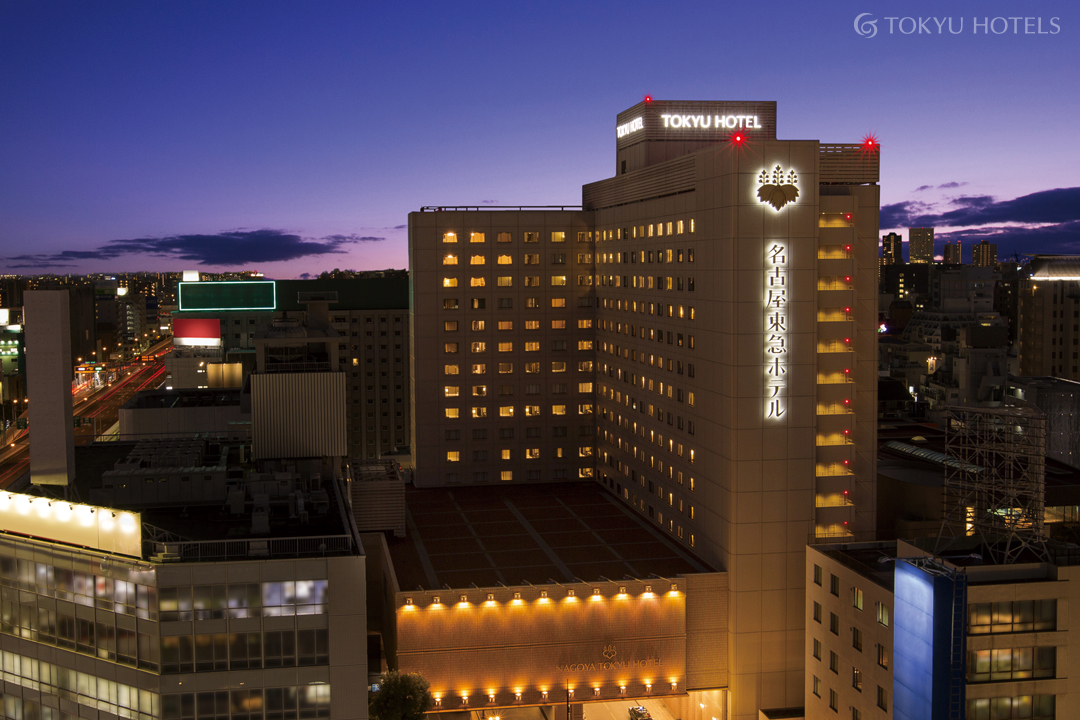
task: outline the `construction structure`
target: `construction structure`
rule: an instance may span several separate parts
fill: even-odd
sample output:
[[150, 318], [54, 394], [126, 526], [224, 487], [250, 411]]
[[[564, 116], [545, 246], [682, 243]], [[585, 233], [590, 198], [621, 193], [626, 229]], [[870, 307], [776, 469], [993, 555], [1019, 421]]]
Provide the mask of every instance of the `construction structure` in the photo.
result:
[[938, 551], [957, 537], [976, 536], [994, 555], [993, 560], [999, 564], [1009, 564], [1027, 550], [1041, 556], [1046, 555], [1044, 525], [1046, 425], [1046, 415], [1033, 405], [1014, 403], [995, 408], [949, 407], [947, 418], [946, 452], [954, 461], [945, 465], [943, 524]]

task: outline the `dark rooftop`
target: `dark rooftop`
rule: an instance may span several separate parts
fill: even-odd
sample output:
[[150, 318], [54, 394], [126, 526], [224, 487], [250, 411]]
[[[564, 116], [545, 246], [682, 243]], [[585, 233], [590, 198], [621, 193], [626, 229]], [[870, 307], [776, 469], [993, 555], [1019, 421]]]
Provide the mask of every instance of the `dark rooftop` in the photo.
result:
[[408, 536], [403, 539], [387, 539], [400, 590], [455, 588], [548, 583], [609, 579], [663, 577], [714, 571], [711, 567], [611, 498], [607, 492], [594, 483], [566, 483], [550, 485], [496, 486], [406, 490]]
[[337, 301], [330, 304], [331, 315], [336, 310], [409, 310], [409, 278], [359, 278], [347, 279], [277, 280], [277, 311], [300, 311], [308, 309], [306, 305], [299, 302], [299, 293], [328, 292], [337, 292]]
[[231, 406], [240, 404], [240, 389], [175, 389], [173, 390], [158, 390], [142, 391], [138, 393], [122, 407], [126, 409], [154, 409]]

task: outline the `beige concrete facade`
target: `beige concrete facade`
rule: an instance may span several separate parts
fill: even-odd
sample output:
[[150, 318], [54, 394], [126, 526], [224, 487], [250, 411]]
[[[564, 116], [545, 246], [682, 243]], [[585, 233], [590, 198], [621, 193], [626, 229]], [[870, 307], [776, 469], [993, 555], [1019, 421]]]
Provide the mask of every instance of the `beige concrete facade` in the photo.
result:
[[[528, 231], [541, 232], [540, 258], [558, 250], [542, 244], [557, 222], [567, 232], [566, 253], [579, 263], [565, 274], [573, 289], [567, 347], [592, 347], [596, 354], [567, 358], [584, 363], [567, 382], [592, 387], [594, 401], [594, 414], [562, 421], [544, 412], [537, 424], [545, 444], [535, 470], [517, 454], [534, 446], [515, 431], [508, 468], [513, 481], [544, 481], [557, 467], [556, 448], [579, 454], [568, 477], [594, 478], [663, 532], [728, 572], [726, 651], [730, 662], [731, 718], [753, 718], [760, 708], [796, 707], [803, 701], [804, 551], [808, 538], [851, 538], [872, 532], [875, 525], [876, 311], [878, 213], [877, 147], [775, 140], [775, 103], [655, 103], [638, 105], [619, 114], [618, 176], [584, 187], [582, 212], [423, 212], [410, 215], [414, 405], [418, 485], [499, 481], [498, 431], [487, 430], [487, 455], [473, 453], [473, 429], [488, 429], [500, 421], [471, 416], [467, 369], [471, 319], [515, 318], [505, 337], [517, 346], [530, 338], [519, 322], [538, 316], [546, 333], [550, 277], [514, 260], [507, 268], [516, 295], [530, 296], [522, 276], [539, 275], [540, 312], [491, 309], [493, 299], [510, 294], [468, 286], [476, 249], [488, 247], [487, 276], [499, 276], [497, 232], [511, 232], [510, 248]], [[444, 365], [459, 363], [459, 397], [446, 398]], [[684, 137], [669, 125], [679, 111], [697, 125]], [[594, 458], [586, 457], [584, 425], [594, 425]], [[455, 274], [440, 264], [452, 247], [459, 256]], [[567, 441], [549, 440], [551, 425], [567, 425]], [[447, 342], [460, 342], [457, 362], [445, 353]], [[513, 397], [520, 405], [522, 386], [532, 381], [519, 375]], [[489, 297], [485, 310], [472, 309], [471, 297]], [[469, 232], [484, 232], [486, 244], [469, 244]], [[738, 142], [728, 122], [749, 128]], [[456, 245], [441, 242], [450, 230], [459, 233]], [[542, 367], [555, 356], [542, 344]], [[455, 277], [459, 287], [446, 289], [443, 278]], [[458, 320], [455, 335], [443, 323]]]

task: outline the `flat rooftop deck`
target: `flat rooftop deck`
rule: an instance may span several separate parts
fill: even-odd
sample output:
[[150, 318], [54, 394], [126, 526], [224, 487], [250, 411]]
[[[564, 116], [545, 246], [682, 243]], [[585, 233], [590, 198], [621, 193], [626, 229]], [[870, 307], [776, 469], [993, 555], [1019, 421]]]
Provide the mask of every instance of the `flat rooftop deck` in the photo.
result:
[[666, 531], [635, 515], [595, 483], [563, 483], [559, 484], [422, 489], [408, 488], [406, 493], [408, 537], [387, 540], [400, 590], [478, 587], [581, 581], [591, 582], [605, 577], [612, 580], [710, 572], [716, 570], [665, 536]]

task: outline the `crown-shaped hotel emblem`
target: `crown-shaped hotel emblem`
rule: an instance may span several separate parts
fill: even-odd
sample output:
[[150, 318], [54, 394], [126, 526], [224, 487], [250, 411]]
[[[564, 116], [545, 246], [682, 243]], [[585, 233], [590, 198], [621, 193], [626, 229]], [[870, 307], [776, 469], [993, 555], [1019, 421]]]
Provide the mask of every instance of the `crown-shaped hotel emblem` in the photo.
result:
[[610, 660], [616, 656], [616, 649], [613, 644], [609, 644], [604, 647], [602, 655], [607, 659]]
[[757, 178], [760, 185], [757, 192], [758, 197], [761, 202], [767, 202], [777, 210], [783, 208], [786, 204], [795, 202], [799, 195], [797, 185], [797, 176], [794, 170], [789, 170], [786, 177], [781, 167], [777, 165], [770, 175], [769, 171], [763, 169]]

